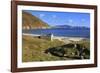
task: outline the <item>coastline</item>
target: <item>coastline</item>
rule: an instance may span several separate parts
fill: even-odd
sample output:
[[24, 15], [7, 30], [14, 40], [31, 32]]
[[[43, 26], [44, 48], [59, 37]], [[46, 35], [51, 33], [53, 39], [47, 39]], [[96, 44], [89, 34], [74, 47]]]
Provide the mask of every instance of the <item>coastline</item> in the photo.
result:
[[[58, 39], [60, 41], [64, 41], [62, 42], [68, 43], [74, 41], [75, 42], [88, 39], [89, 38], [77, 37], [71, 37], [59, 36], [53, 36], [52, 39], [55, 40], [53, 39]], [[26, 33], [22, 33], [22, 35], [35, 37], [42, 36], [48, 37], [45, 35], [33, 34]]]

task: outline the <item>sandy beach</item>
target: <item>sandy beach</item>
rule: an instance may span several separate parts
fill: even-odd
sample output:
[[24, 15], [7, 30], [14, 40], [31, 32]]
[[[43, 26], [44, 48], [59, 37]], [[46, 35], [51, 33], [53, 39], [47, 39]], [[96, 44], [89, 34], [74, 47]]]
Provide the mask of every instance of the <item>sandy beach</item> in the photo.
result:
[[58, 39], [58, 40], [62, 41], [67, 44], [72, 42], [73, 40], [74, 42], [83, 40], [85, 38], [73, 37], [54, 37], [54, 39]]
[[[69, 37], [57, 36], [53, 36], [52, 39], [54, 40], [55, 39], [59, 39], [57, 40], [62, 41], [67, 44], [68, 43], [70, 43], [74, 41], [75, 42], [80, 41], [88, 38], [75, 37]], [[42, 36], [47, 36], [45, 35], [33, 34], [23, 33], [22, 35], [35, 37]]]

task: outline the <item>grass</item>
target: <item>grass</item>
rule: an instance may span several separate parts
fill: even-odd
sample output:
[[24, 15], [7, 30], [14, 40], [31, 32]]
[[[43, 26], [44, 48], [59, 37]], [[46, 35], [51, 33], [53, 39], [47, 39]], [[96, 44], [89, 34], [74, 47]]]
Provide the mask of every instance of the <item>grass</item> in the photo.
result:
[[[78, 56], [74, 54], [75, 55], [71, 54], [77, 52], [77, 50], [72, 48], [62, 47], [62, 45], [66, 45], [64, 42], [57, 40], [50, 41], [50, 40], [38, 38], [33, 37], [29, 36], [23, 36], [22, 41], [22, 61], [25, 62], [40, 61], [50, 61], [63, 60], [67, 60], [78, 59], [76, 57]], [[84, 45], [89, 49], [87, 50], [91, 50], [89, 48], [89, 46], [90, 48], [89, 43], [90, 45], [89, 40], [82, 40], [84, 41], [76, 42], [71, 42], [74, 43], [78, 43]], [[61, 55], [64, 50], [66, 56], [65, 57], [63, 56], [59, 56]], [[89, 58], [89, 54], [85, 54], [85, 56], [88, 56], [85, 58]], [[46, 50], [50, 52], [51, 53], [45, 53]], [[48, 50], [49, 49], [51, 50]]]

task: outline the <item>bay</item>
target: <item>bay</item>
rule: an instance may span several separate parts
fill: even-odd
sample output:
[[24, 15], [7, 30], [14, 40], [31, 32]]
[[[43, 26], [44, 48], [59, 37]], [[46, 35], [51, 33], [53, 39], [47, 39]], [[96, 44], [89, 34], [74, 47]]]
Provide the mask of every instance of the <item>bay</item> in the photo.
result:
[[54, 36], [58, 36], [71, 37], [79, 37], [90, 38], [90, 30], [88, 29], [56, 29], [53, 28], [49, 29], [34, 29], [26, 30], [22, 30], [22, 33], [35, 34], [44, 35], [53, 34]]

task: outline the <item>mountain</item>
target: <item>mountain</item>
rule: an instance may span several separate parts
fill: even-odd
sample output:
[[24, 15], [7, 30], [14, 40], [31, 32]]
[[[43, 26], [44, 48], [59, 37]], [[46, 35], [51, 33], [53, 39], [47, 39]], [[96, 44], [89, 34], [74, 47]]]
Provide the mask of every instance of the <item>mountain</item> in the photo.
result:
[[23, 11], [22, 12], [22, 28], [24, 29], [28, 29], [41, 28], [46, 28], [50, 26], [46, 23], [42, 21], [42, 20], [35, 16], [27, 12]]
[[90, 28], [83, 26], [76, 26], [64, 25], [57, 25], [52, 28], [58, 28], [61, 29], [59, 28], [68, 29], [90, 29]]
[[73, 26], [67, 25], [57, 25], [53, 27], [57, 28], [71, 28]]

